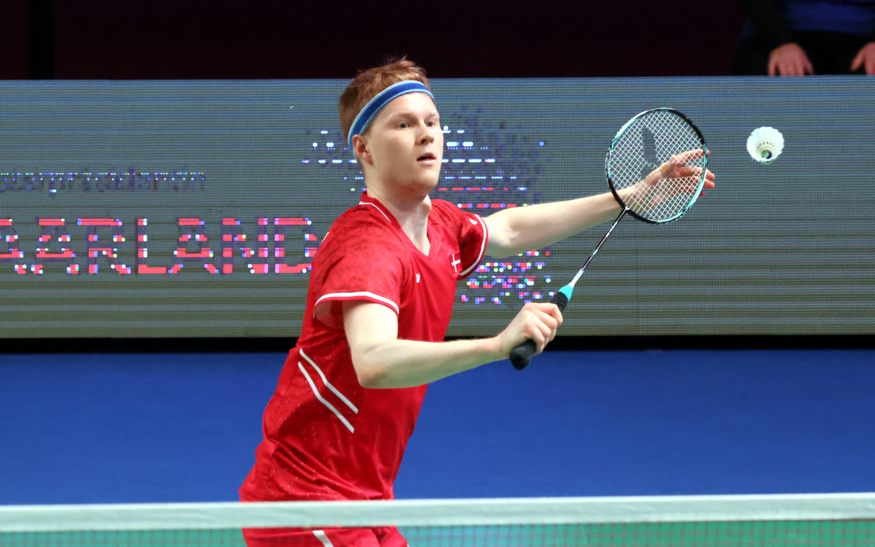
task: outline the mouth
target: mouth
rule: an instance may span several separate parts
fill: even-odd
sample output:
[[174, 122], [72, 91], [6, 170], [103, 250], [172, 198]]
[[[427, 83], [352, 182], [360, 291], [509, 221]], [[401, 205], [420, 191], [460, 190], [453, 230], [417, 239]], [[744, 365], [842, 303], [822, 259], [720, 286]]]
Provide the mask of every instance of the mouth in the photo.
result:
[[435, 154], [431, 153], [427, 153], [422, 155], [417, 158], [417, 161], [428, 161], [435, 160], [437, 159]]

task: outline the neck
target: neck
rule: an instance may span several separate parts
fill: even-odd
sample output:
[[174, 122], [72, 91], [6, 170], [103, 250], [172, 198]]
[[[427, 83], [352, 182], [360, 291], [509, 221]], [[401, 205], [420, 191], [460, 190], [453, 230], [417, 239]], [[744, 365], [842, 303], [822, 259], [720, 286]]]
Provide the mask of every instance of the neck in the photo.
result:
[[420, 249], [423, 253], [428, 254], [429, 248], [429, 241], [427, 236], [428, 218], [431, 207], [431, 202], [428, 194], [420, 197], [416, 196], [411, 197], [396, 195], [383, 192], [376, 188], [368, 188], [368, 194], [379, 201], [387, 208], [416, 247]]

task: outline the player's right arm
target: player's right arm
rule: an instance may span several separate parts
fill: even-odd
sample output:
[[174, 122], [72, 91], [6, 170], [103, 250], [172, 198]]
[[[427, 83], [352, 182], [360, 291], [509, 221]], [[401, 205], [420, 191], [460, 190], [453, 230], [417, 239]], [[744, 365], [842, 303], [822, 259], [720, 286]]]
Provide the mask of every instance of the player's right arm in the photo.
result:
[[529, 339], [535, 341], [537, 352], [541, 351], [554, 337], [562, 321], [562, 314], [553, 303], [528, 303], [501, 333], [491, 338], [442, 342], [429, 342], [398, 339], [398, 316], [384, 305], [361, 301], [343, 303], [343, 325], [350, 348], [353, 365], [361, 385], [368, 388], [393, 388], [419, 386], [494, 361], [506, 358], [514, 347]]

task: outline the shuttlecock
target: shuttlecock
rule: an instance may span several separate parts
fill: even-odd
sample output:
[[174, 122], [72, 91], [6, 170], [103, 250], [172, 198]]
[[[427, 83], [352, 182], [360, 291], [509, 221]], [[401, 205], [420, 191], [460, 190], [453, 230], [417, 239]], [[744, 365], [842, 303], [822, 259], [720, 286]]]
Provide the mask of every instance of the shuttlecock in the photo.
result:
[[752, 132], [748, 138], [746, 145], [749, 155], [756, 161], [760, 163], [767, 164], [775, 160], [782, 152], [784, 144], [784, 138], [780, 131], [771, 127], [759, 127]]

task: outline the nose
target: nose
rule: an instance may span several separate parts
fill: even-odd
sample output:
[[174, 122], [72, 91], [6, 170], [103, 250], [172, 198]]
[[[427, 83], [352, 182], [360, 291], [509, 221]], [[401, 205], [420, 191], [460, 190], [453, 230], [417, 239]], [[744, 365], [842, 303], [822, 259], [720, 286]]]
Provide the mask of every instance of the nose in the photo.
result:
[[419, 144], [429, 144], [435, 140], [435, 137], [432, 130], [426, 124], [420, 124], [420, 132], [418, 140]]

